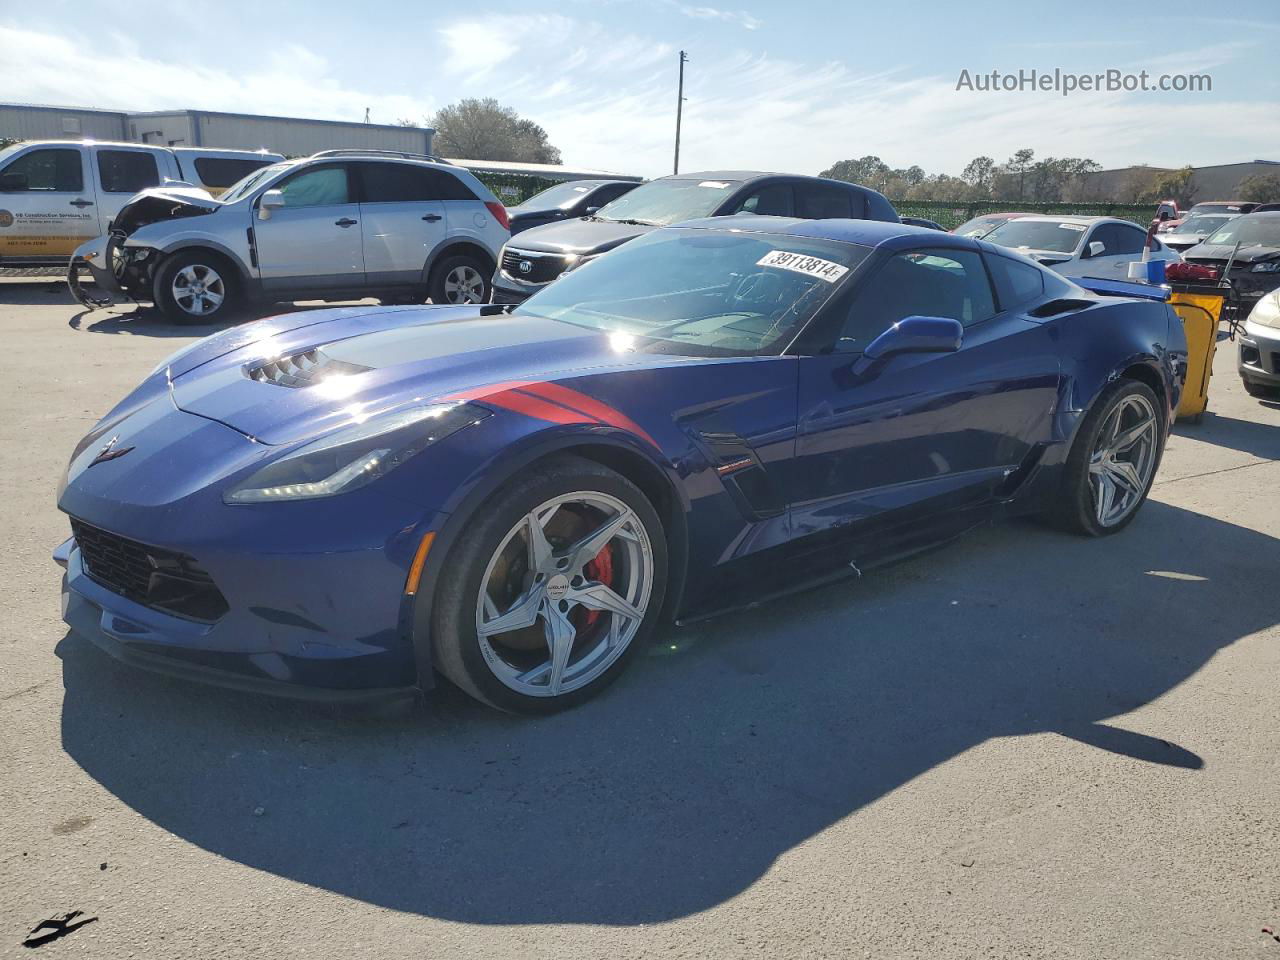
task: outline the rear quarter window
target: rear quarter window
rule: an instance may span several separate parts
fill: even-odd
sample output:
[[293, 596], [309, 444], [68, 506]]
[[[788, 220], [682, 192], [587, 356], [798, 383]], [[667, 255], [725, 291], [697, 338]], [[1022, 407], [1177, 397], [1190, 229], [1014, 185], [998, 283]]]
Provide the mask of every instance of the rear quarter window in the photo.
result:
[[1041, 298], [1045, 294], [1044, 273], [1035, 267], [1003, 256], [987, 254], [985, 258], [992, 277], [1001, 309], [1006, 310], [1018, 308]]

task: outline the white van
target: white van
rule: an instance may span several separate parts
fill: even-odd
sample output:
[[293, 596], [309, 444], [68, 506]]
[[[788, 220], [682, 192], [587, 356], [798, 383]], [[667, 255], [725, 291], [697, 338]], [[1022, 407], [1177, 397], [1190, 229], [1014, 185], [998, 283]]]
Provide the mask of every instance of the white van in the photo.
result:
[[85, 141], [25, 141], [0, 150], [0, 266], [63, 266], [80, 244], [106, 233], [113, 216], [138, 192], [170, 181], [196, 186], [216, 195], [256, 169], [281, 161], [282, 155], [260, 151], [157, 147], [139, 144]]

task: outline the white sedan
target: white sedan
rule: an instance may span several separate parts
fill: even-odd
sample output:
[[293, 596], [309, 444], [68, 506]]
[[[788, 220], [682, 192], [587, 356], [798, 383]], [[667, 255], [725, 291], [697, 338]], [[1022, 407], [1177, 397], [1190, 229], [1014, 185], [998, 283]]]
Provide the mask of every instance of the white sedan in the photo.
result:
[[[1018, 250], [1067, 277], [1086, 277], [1127, 280], [1129, 264], [1142, 259], [1148, 233], [1131, 222], [1109, 217], [1063, 216], [1030, 215], [1010, 220], [982, 238], [986, 241]], [[1149, 259], [1176, 262], [1182, 257], [1158, 239], [1153, 237]]]

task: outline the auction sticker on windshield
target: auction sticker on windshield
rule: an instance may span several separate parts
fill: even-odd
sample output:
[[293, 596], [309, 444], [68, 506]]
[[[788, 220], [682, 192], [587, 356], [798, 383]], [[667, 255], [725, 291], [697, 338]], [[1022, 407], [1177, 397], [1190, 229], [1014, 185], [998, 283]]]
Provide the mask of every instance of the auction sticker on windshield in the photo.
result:
[[830, 283], [838, 281], [849, 270], [845, 266], [816, 257], [779, 250], [774, 250], [757, 261], [757, 266], [774, 267], [789, 270], [820, 279]]

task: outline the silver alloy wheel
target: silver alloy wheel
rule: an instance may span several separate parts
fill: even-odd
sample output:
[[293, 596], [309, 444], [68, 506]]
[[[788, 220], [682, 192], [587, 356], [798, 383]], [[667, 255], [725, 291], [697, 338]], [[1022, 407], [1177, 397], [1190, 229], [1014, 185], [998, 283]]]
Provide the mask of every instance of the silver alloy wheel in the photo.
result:
[[192, 316], [206, 316], [216, 311], [222, 304], [226, 295], [225, 284], [220, 275], [211, 267], [201, 264], [194, 264], [184, 267], [175, 274], [171, 286], [172, 294], [179, 307]]
[[484, 281], [482, 276], [473, 266], [462, 264], [450, 270], [444, 278], [444, 290], [447, 301], [452, 304], [476, 304], [484, 302]]
[[[583, 687], [603, 675], [632, 642], [644, 618], [653, 586], [654, 562], [648, 532], [635, 512], [620, 499], [595, 490], [563, 494], [543, 503], [518, 521], [498, 545], [485, 571], [477, 600], [476, 629], [481, 651], [490, 670], [506, 686], [526, 696], [555, 697]], [[605, 583], [594, 577], [607, 551], [612, 574]], [[568, 539], [555, 535], [555, 530], [571, 532]]]
[[1123, 398], [1107, 417], [1099, 434], [1089, 465], [1089, 475], [1097, 522], [1104, 527], [1111, 527], [1125, 519], [1139, 504], [1146, 491], [1155, 467], [1159, 421], [1149, 401], [1143, 395], [1133, 394]]

